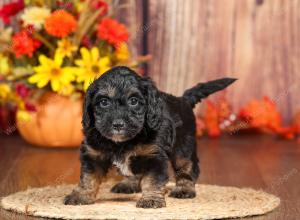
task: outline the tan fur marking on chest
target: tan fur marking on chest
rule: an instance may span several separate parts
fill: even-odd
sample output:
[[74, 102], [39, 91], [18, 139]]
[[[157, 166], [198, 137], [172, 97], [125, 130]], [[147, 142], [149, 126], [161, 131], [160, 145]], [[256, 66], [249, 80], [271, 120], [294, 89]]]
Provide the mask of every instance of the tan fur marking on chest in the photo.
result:
[[159, 149], [157, 145], [152, 144], [150, 145], [137, 145], [134, 149], [134, 150], [127, 153], [124, 157], [125, 158], [115, 158], [113, 161], [113, 165], [117, 167], [122, 175], [127, 176], [132, 176], [134, 175], [131, 170], [130, 167], [130, 159], [131, 157], [140, 156], [153, 156], [157, 153]]
[[88, 155], [93, 158], [100, 158], [100, 159], [104, 157], [104, 156], [102, 152], [94, 149], [90, 146], [89, 145], [85, 145], [85, 149], [86, 149]]
[[125, 161], [115, 160], [113, 161], [113, 165], [115, 165], [118, 169], [122, 175], [127, 176], [133, 176], [133, 174], [130, 169], [128, 162]]
[[130, 167], [129, 166], [130, 161], [129, 160], [132, 155], [133, 157], [133, 153], [131, 152], [127, 154], [126, 154], [125, 158], [115, 158], [113, 161], [113, 165], [117, 167], [121, 174], [125, 176], [133, 176], [133, 172], [132, 174]]
[[140, 145], [136, 146], [135, 150], [134, 151], [135, 155], [140, 156], [153, 156], [158, 153], [159, 149], [159, 147], [158, 146], [154, 144], [149, 144], [151, 145]]

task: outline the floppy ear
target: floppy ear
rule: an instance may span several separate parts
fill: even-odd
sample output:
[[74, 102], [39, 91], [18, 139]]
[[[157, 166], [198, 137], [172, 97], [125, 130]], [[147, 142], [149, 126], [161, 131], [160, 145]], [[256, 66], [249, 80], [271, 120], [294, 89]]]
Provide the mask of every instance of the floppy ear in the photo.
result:
[[84, 96], [83, 110], [83, 114], [82, 123], [84, 130], [88, 129], [94, 126], [95, 122], [94, 113], [92, 102], [93, 95], [94, 91], [93, 86], [92, 84], [87, 91], [85, 97]]
[[163, 108], [163, 101], [159, 92], [154, 83], [150, 78], [146, 77], [143, 77], [141, 81], [142, 88], [144, 93], [147, 100], [147, 104], [146, 121], [147, 124], [150, 129], [157, 130], [160, 126], [162, 120]]

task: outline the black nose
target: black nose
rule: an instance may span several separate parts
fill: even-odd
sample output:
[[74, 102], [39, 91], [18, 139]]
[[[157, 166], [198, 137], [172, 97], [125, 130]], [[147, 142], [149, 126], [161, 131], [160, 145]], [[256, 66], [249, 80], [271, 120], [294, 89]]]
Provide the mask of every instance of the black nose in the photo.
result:
[[114, 120], [112, 125], [113, 127], [113, 129], [118, 130], [118, 131], [124, 128], [125, 124], [123, 120], [121, 120], [117, 119], [119, 120]]

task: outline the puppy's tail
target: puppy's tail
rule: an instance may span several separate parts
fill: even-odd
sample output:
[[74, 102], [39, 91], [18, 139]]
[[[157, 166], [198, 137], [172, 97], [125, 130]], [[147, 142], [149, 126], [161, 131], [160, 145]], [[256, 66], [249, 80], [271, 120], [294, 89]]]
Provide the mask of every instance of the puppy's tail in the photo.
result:
[[212, 80], [214, 81], [209, 81], [205, 83], [199, 83], [195, 86], [185, 91], [183, 95], [183, 99], [184, 97], [193, 108], [194, 106], [204, 98], [205, 98], [211, 94], [221, 90], [225, 88], [237, 80], [234, 78], [221, 78], [223, 79]]

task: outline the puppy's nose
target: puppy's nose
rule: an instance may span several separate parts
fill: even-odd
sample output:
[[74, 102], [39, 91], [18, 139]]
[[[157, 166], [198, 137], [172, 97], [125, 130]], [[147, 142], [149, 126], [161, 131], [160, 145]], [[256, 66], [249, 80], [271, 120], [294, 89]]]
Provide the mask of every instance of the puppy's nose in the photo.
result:
[[115, 120], [114, 120], [112, 124], [113, 128], [114, 129], [119, 131], [120, 130], [124, 128], [125, 124], [123, 120], [119, 119]]

